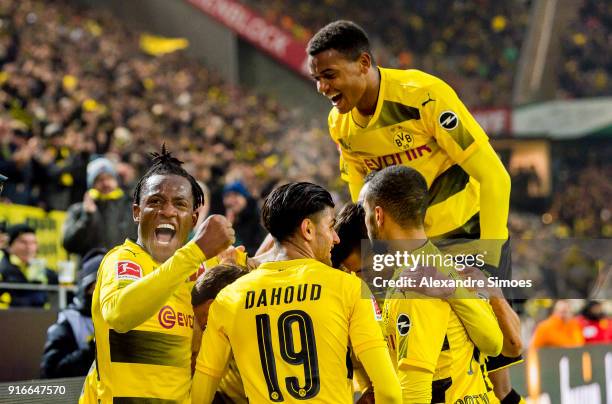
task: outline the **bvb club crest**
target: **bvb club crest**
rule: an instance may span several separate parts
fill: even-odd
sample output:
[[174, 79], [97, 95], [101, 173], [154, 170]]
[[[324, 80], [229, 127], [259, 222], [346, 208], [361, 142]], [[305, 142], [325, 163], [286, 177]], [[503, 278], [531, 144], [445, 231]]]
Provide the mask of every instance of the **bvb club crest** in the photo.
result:
[[397, 126], [391, 130], [394, 136], [393, 141], [398, 148], [404, 151], [412, 148], [414, 141], [412, 136], [407, 130], [407, 129], [401, 126]]

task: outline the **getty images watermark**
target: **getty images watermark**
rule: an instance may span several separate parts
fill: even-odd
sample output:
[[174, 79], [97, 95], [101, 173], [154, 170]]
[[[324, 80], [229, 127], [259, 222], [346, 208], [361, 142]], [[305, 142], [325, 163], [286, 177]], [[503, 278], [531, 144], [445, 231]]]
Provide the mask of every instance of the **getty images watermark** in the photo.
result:
[[[373, 286], [377, 288], [445, 288], [445, 287], [474, 289], [479, 288], [530, 288], [534, 285], [531, 279], [503, 279], [496, 276], [487, 277], [473, 276], [474, 272], [466, 269], [478, 269], [482, 271], [486, 271], [485, 253], [473, 254], [458, 254], [428, 253], [424, 251], [413, 253], [406, 251], [396, 251], [392, 254], [373, 254], [372, 259], [372, 270], [380, 274], [372, 279]], [[386, 269], [394, 270], [394, 275], [390, 280], [381, 274]], [[397, 269], [401, 269], [401, 273], [397, 274]], [[433, 274], [434, 267], [438, 273]], [[452, 268], [456, 271], [456, 275], [452, 272]]]
[[611, 239], [582, 239], [482, 240], [449, 239], [430, 241], [409, 240], [377, 241], [362, 240], [362, 268], [361, 275], [372, 293], [379, 298], [385, 298], [391, 292], [407, 293], [412, 297], [442, 297], [452, 295], [457, 289], [466, 289], [474, 293], [461, 296], [483, 296], [502, 295], [514, 299], [547, 298], [580, 298], [609, 299], [612, 295], [612, 283], [610, 267], [612, 248]]

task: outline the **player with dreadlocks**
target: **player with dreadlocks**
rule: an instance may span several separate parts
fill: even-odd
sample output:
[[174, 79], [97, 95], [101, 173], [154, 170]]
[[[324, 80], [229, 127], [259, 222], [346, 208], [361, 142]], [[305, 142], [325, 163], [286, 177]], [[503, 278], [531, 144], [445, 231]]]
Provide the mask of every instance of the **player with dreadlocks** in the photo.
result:
[[80, 402], [138, 402], [162, 400], [180, 403], [188, 402], [191, 379], [190, 365], [192, 328], [194, 319], [190, 295], [192, 284], [186, 280], [209, 257], [214, 257], [234, 243], [234, 231], [226, 217], [214, 214], [196, 228], [194, 237], [187, 243], [188, 237], [198, 218], [196, 210], [203, 202], [202, 190], [193, 177], [181, 167], [182, 162], [175, 158], [162, 146], [161, 153], [153, 153], [152, 165], [139, 182], [134, 192], [133, 211], [134, 220], [138, 225], [138, 238], [135, 242], [129, 239], [109, 252], [102, 261], [93, 297], [92, 312], [96, 343], [96, 362], [87, 378]]

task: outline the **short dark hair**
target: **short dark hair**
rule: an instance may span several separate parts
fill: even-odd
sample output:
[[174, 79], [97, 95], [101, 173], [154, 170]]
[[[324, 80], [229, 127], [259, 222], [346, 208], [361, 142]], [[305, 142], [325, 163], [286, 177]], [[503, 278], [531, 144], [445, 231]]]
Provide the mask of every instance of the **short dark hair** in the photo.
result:
[[369, 172], [368, 172], [364, 178], [364, 184], [368, 183], [379, 171], [377, 170], [373, 170]]
[[235, 281], [239, 278], [248, 273], [248, 271], [244, 268], [236, 265], [226, 264], [221, 264], [207, 270], [197, 279], [191, 293], [191, 302], [194, 307], [204, 303], [208, 300], [214, 300], [221, 290]]
[[281, 242], [285, 240], [295, 232], [305, 218], [307, 218], [322, 211], [327, 207], [334, 207], [333, 200], [329, 192], [322, 187], [308, 182], [292, 182], [281, 186], [273, 190], [265, 200], [262, 209], [262, 218], [264, 226], [268, 231], [277, 241]]
[[373, 176], [368, 183], [368, 187], [365, 198], [372, 206], [381, 206], [401, 227], [416, 226], [423, 226], [425, 215], [428, 203], [428, 192], [426, 180], [417, 170], [406, 166], [392, 166], [383, 169]]
[[133, 200], [133, 204], [140, 204], [140, 200], [142, 188], [143, 185], [149, 177], [156, 175], [176, 175], [186, 178], [190, 183], [192, 189], [193, 201], [193, 209], [195, 210], [204, 203], [204, 195], [202, 190], [195, 178], [182, 168], [183, 162], [172, 156], [172, 155], [166, 148], [164, 143], [161, 149], [161, 153], [151, 153], [151, 157], [153, 158], [151, 167], [148, 170], [138, 182], [134, 191]]
[[339, 212], [336, 217], [336, 221], [334, 228], [340, 239], [340, 243], [334, 246], [331, 252], [332, 267], [339, 268], [340, 264], [355, 250], [360, 250], [361, 244], [361, 240], [368, 239], [367, 229], [365, 222], [365, 212], [362, 205], [349, 202]]
[[26, 223], [21, 223], [11, 226], [13, 227], [8, 228], [8, 232], [9, 238], [8, 244], [9, 246], [13, 244], [13, 242], [23, 234], [28, 234], [30, 233], [35, 234], [36, 232], [34, 228], [30, 226]]
[[328, 24], [319, 30], [310, 40], [307, 46], [307, 52], [311, 57], [327, 50], [334, 49], [351, 60], [355, 60], [364, 52], [370, 55], [373, 65], [374, 61], [371, 52], [369, 38], [365, 31], [358, 25], [351, 21], [343, 20], [339, 20]]

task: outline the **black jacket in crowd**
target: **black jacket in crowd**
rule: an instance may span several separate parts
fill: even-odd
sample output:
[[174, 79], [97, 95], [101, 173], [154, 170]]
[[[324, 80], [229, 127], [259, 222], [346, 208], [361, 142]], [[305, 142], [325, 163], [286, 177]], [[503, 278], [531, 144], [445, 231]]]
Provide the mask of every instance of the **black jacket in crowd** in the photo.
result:
[[[0, 292], [0, 296], [10, 295], [10, 307], [43, 307], [48, 301], [48, 293], [44, 291], [14, 290], [2, 289]], [[9, 256], [8, 252], [4, 251], [0, 253], [0, 282], [15, 283], [28, 283], [39, 284], [44, 283], [40, 280], [28, 280], [20, 268], [10, 262]], [[55, 272], [45, 267], [43, 275], [45, 279], [45, 283], [51, 285], [58, 285], [58, 278]]]
[[41, 378], [56, 378], [86, 376], [95, 358], [95, 345], [93, 337], [93, 327], [90, 316], [83, 315], [81, 311], [73, 304], [60, 313], [58, 321], [47, 330], [47, 338], [41, 363]]
[[92, 214], [84, 211], [82, 201], [69, 207], [64, 225], [63, 247], [69, 252], [83, 256], [89, 251], [95, 248], [102, 248], [108, 250], [123, 243], [127, 237], [137, 240], [137, 227], [133, 220], [132, 213], [132, 201], [126, 194], [117, 199], [96, 200], [97, 211]]
[[236, 236], [236, 241], [235, 245], [244, 245], [249, 256], [253, 256], [266, 236], [266, 232], [261, 224], [260, 212], [255, 199], [249, 197], [247, 200], [247, 204], [243, 210], [238, 215], [235, 222], [233, 224]]

